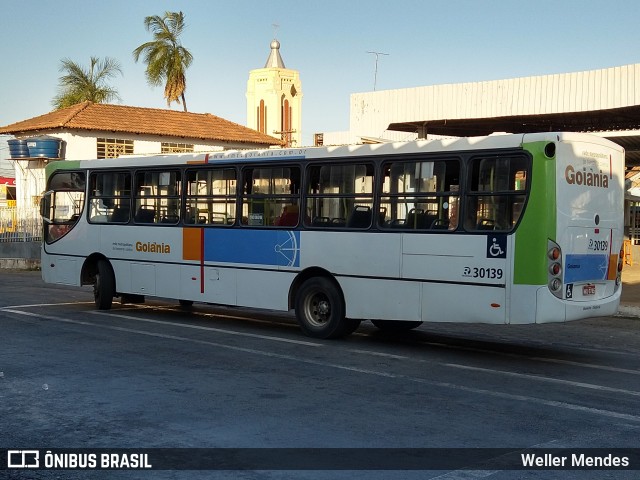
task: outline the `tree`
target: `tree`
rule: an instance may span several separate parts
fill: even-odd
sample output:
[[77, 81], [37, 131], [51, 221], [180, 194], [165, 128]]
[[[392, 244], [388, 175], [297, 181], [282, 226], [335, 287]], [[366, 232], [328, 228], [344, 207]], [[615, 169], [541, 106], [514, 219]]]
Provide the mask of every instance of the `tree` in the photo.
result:
[[90, 60], [90, 67], [87, 69], [67, 58], [62, 60], [59, 71], [66, 73], [59, 78], [58, 94], [54, 98], [52, 102], [55, 109], [61, 109], [87, 100], [97, 103], [108, 103], [115, 100], [120, 100], [117, 90], [106, 83], [108, 79], [122, 73], [120, 65], [115, 59], [107, 57], [103, 60], [92, 56]]
[[192, 54], [181, 45], [179, 38], [185, 26], [183, 12], [167, 12], [161, 17], [157, 15], [145, 17], [144, 22], [146, 30], [153, 33], [154, 40], [141, 45], [133, 51], [133, 59], [137, 62], [142, 54], [144, 62], [147, 64], [146, 71], [147, 82], [152, 86], [159, 86], [165, 83], [164, 97], [166, 98], [168, 107], [174, 101], [179, 104], [181, 99], [185, 113], [187, 111], [187, 107], [184, 93], [186, 89], [186, 79], [185, 72], [192, 62], [193, 58]]

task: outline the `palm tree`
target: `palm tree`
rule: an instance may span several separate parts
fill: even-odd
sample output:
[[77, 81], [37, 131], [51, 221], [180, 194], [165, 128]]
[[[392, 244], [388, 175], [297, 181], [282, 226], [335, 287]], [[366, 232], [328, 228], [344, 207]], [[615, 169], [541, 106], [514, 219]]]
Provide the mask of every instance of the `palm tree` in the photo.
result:
[[144, 23], [147, 30], [153, 33], [154, 40], [141, 45], [132, 52], [136, 63], [142, 54], [144, 61], [147, 65], [146, 72], [147, 81], [152, 86], [160, 86], [165, 81], [164, 95], [168, 106], [174, 101], [179, 104], [181, 99], [185, 113], [187, 109], [184, 93], [186, 89], [186, 81], [185, 72], [193, 60], [192, 54], [181, 45], [179, 38], [185, 26], [183, 12], [166, 12], [163, 17], [157, 15], [145, 17]]
[[106, 103], [120, 99], [116, 89], [108, 85], [106, 81], [122, 72], [120, 65], [115, 59], [107, 57], [103, 60], [92, 56], [90, 60], [90, 67], [86, 69], [68, 58], [62, 59], [59, 71], [66, 73], [59, 78], [58, 94], [54, 98], [52, 102], [55, 109], [61, 109], [87, 100], [97, 103]]

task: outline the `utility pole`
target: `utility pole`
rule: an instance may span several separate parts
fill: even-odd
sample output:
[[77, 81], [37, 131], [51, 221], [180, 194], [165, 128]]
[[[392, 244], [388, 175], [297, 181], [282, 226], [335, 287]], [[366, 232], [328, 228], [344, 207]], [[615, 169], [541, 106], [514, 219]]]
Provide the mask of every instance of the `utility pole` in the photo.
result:
[[388, 56], [389, 54], [388, 53], [369, 51], [366, 52], [366, 53], [375, 55], [375, 60], [374, 81], [374, 86], [373, 90], [375, 91], [376, 90], [377, 78], [378, 60], [380, 55], [384, 55]]
[[278, 131], [274, 130], [273, 133], [277, 135], [279, 134], [281, 137], [281, 141], [282, 139], [285, 143], [285, 147], [288, 148], [292, 147], [293, 145], [296, 141], [291, 138], [293, 134], [298, 132], [294, 129], [288, 129], [290, 130], [286, 130]]

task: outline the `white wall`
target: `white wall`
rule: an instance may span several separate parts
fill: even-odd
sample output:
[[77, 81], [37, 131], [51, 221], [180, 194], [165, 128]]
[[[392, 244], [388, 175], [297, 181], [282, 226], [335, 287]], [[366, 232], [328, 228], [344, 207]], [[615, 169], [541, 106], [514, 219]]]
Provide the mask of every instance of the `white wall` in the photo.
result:
[[18, 207], [28, 207], [37, 205], [39, 197], [44, 191], [45, 187], [44, 172], [44, 168], [45, 164], [43, 160], [13, 160], [16, 183], [16, 202]]
[[419, 122], [432, 120], [490, 118], [518, 115], [535, 115], [612, 109], [640, 105], [640, 63], [598, 70], [480, 82], [437, 85], [350, 94], [350, 131], [357, 135], [381, 136], [390, 123]]
[[[133, 140], [134, 155], [161, 154], [161, 142], [194, 144], [194, 152], [210, 152], [228, 149], [244, 149], [257, 148], [249, 144], [238, 142], [209, 141], [176, 137], [146, 136], [113, 132], [87, 131], [74, 131], [50, 133], [45, 134], [54, 137], [59, 138], [65, 142], [63, 149], [64, 160], [76, 160], [93, 159], [97, 157], [97, 138], [115, 138], [125, 140]], [[11, 160], [16, 180], [16, 194], [18, 207], [31, 206], [38, 197], [45, 191], [44, 160]], [[27, 138], [36, 134], [19, 138]]]

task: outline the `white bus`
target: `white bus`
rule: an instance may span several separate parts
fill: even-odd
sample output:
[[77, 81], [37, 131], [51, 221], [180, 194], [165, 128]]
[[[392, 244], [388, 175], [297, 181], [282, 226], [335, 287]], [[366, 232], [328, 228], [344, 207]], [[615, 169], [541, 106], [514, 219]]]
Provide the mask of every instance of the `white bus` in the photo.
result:
[[411, 329], [423, 322], [470, 322], [523, 324], [566, 321], [616, 313], [621, 292], [623, 221], [624, 149], [597, 136], [572, 133], [541, 133], [341, 147], [240, 151], [78, 161], [57, 161], [47, 165], [47, 188], [41, 207], [44, 224], [41, 271], [46, 282], [73, 285], [93, 285], [97, 309], [110, 309], [114, 296], [133, 303], [149, 296], [178, 299], [183, 306], [198, 302], [288, 311], [293, 309], [302, 331], [318, 339], [349, 335], [365, 319], [382, 329]]

